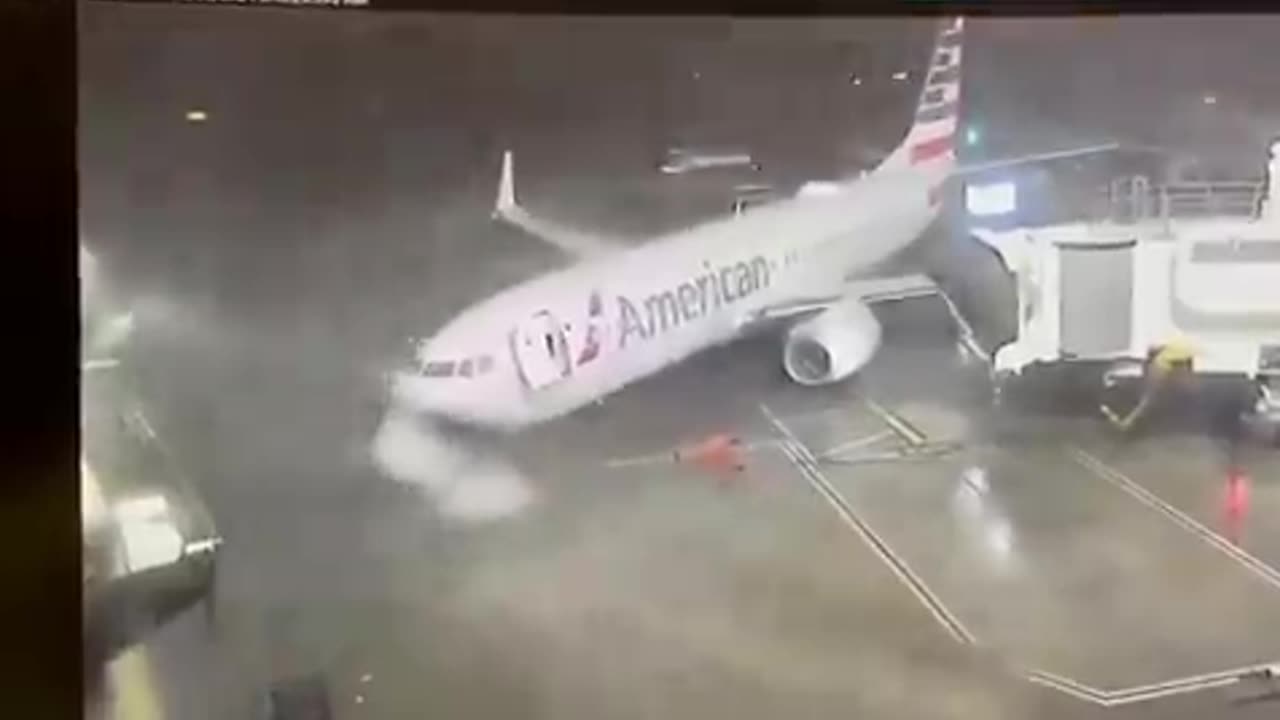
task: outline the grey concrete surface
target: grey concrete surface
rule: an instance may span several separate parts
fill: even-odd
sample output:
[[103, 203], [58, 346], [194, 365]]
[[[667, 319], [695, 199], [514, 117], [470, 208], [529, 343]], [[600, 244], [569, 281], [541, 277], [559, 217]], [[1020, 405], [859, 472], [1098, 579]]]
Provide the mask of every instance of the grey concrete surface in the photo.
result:
[[828, 469], [828, 477], [920, 574], [981, 640], [1005, 649], [1021, 662], [1103, 689], [1123, 688], [1274, 660], [1278, 638], [1259, 629], [1272, 626], [1280, 609], [1280, 593], [1193, 536], [1116, 491], [1059, 451], [976, 449], [915, 470], [906, 477], [899, 468], [876, 466]]
[[[653, 20], [622, 30], [606, 21], [489, 19], [94, 4], [82, 10], [82, 232], [137, 306], [135, 357], [152, 418], [198, 479], [225, 540], [213, 621], [194, 612], [159, 630], [146, 647], [155, 692], [172, 718], [252, 718], [272, 683], [313, 673], [325, 678], [338, 717], [632, 717], [1263, 718], [1274, 708], [1233, 705], [1220, 689], [1111, 712], [1019, 680], [1002, 653], [958, 647], [775, 449], [753, 452], [745, 478], [728, 486], [678, 466], [610, 467], [609, 460], [651, 454], [712, 430], [734, 429], [751, 440], [772, 438], [760, 402], [789, 418], [837, 409], [814, 420], [833, 442], [876, 429], [874, 419], [856, 411], [860, 394], [878, 394], [935, 435], [990, 432], [977, 415], [939, 409], [964, 386], [947, 373], [946, 348], [905, 339], [853, 384], [815, 391], [784, 383], [773, 337], [708, 353], [569, 418], [503, 443], [531, 480], [538, 500], [526, 514], [498, 527], [446, 523], [412, 490], [380, 478], [367, 463], [367, 444], [381, 410], [377, 374], [405, 354], [404, 337], [431, 330], [465, 303], [563, 260], [554, 249], [487, 222], [501, 147], [517, 148], [517, 180], [528, 203], [566, 221], [641, 234], [723, 206], [711, 180], [667, 184], [650, 171], [659, 150], [675, 142], [755, 140], [765, 165], [784, 179], [828, 175], [859, 147], [893, 142], [915, 92], [887, 87], [852, 97], [838, 51], [847, 37], [863, 41], [880, 68], [908, 63], [925, 33], [905, 21], [798, 22], [764, 33], [718, 22]], [[947, 505], [945, 486], [964, 457], [853, 472], [842, 486], [901, 546], [981, 626], [996, 628], [999, 645], [1122, 682], [1205, 668], [1267, 650], [1274, 600], [1245, 588], [1240, 569], [1085, 471], [1060, 449], [1085, 422], [1040, 419], [1015, 443], [989, 450], [991, 493], [1011, 519], [1017, 564], [996, 568]], [[1111, 461], [1192, 515], [1203, 499], [1161, 475], [1185, 467], [1192, 446], [1169, 443], [1173, 450]], [[1085, 619], [1125, 630], [1103, 638], [1070, 631], [1087, 612], [1069, 599], [1113, 584], [1114, 614]], [[681, 79], [703, 62], [737, 78], [700, 91]], [[911, 337], [932, 337], [937, 323], [910, 317], [889, 323]], [[741, 33], [777, 48], [770, 61], [731, 39]], [[1275, 558], [1275, 539], [1251, 531], [1250, 552]], [[1013, 616], [994, 620], [980, 576]], [[1258, 479], [1253, 521], [1271, 513]], [[181, 120], [193, 105], [208, 109], [203, 125]], [[1190, 631], [1166, 638], [1162, 632], [1186, 620]]]
[[1120, 473], [1208, 530], [1237, 545], [1270, 566], [1280, 567], [1280, 465], [1275, 450], [1258, 443], [1245, 443], [1240, 456], [1245, 474], [1243, 499], [1237, 504], [1232, 503], [1232, 492], [1225, 467], [1221, 442], [1210, 437], [1182, 431], [1149, 441], [1118, 443], [1095, 440], [1083, 442], [1080, 446]]

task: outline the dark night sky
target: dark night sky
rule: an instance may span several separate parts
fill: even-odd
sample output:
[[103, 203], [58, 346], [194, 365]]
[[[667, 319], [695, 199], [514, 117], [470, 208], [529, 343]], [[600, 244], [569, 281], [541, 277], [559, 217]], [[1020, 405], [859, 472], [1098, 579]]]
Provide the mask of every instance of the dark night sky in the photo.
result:
[[[515, 145], [524, 157], [575, 173], [575, 147], [589, 147], [592, 164], [635, 169], [648, 166], [666, 145], [703, 142], [748, 144], [780, 171], [822, 177], [856, 164], [860, 146], [887, 147], [897, 140], [917, 85], [886, 80], [896, 68], [921, 68], [931, 28], [926, 21], [889, 19], [785, 20], [527, 18], [292, 11], [262, 8], [89, 4], [81, 12], [81, 156], [85, 228], [117, 227], [147, 212], [153, 222], [194, 213], [238, 214], [245, 220], [279, 205], [316, 208], [314, 220], [384, 210], [397, 188], [412, 186], [465, 194], [492, 183], [490, 158], [500, 145]], [[1170, 17], [971, 20], [966, 70], [967, 115], [984, 127], [985, 151], [994, 156], [1115, 139], [1162, 144], [1229, 158], [1248, 172], [1265, 138], [1280, 128], [1280, 93], [1274, 92], [1280, 17]], [[210, 122], [197, 126], [181, 120], [191, 106], [209, 110]], [[851, 72], [870, 79], [857, 89], [846, 82]], [[212, 193], [225, 199], [216, 208], [203, 200]], [[1206, 92], [1218, 96], [1214, 107], [1201, 103]]]

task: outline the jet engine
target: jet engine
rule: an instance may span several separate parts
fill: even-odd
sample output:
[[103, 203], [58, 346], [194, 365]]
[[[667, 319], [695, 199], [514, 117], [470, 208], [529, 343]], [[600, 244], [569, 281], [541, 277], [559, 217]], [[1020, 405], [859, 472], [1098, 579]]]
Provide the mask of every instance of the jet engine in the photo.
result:
[[795, 326], [786, 334], [783, 363], [788, 376], [801, 385], [812, 386], [827, 384], [844, 380], [860, 369], [871, 359], [881, 342], [882, 330], [880, 324], [866, 304], [857, 299], [849, 299], [828, 308], [818, 315]]

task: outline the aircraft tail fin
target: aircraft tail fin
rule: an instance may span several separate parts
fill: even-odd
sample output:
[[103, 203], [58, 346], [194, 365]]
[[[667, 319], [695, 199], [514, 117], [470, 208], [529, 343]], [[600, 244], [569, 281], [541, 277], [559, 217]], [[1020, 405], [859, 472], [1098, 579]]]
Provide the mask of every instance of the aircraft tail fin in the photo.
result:
[[906, 169], [914, 167], [948, 170], [955, 164], [955, 144], [961, 95], [961, 67], [963, 36], [963, 17], [952, 17], [943, 20], [919, 99], [913, 123], [904, 140], [879, 166], [884, 169]]

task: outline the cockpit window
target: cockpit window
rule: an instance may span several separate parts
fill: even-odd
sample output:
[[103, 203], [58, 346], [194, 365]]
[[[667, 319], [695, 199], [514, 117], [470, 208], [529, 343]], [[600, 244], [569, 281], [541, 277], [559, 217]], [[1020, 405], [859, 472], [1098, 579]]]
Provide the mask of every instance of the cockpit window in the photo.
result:
[[491, 372], [494, 367], [494, 359], [492, 355], [483, 355], [468, 358], [458, 361], [434, 361], [425, 363], [422, 370], [422, 375], [426, 377], [458, 377], [469, 378]]
[[449, 377], [453, 375], [455, 370], [455, 361], [435, 361], [426, 363], [423, 369], [423, 375], [427, 377]]

